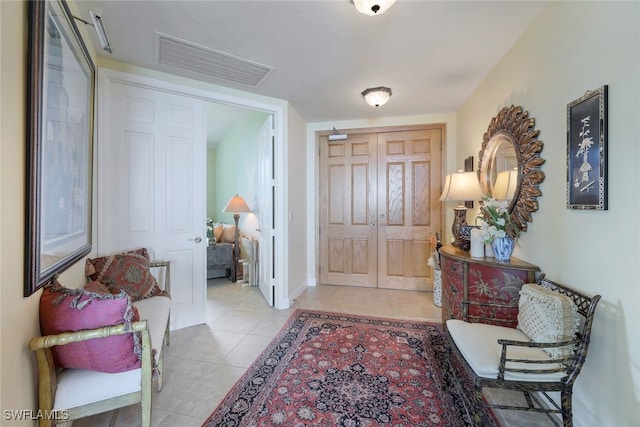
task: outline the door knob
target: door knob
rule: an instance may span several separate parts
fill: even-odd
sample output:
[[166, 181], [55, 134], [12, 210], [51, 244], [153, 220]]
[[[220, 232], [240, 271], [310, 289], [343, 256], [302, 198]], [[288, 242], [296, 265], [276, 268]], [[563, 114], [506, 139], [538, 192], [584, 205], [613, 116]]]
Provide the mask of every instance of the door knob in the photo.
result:
[[190, 241], [194, 241], [196, 243], [200, 243], [202, 241], [201, 237], [197, 237], [192, 239], [187, 239]]

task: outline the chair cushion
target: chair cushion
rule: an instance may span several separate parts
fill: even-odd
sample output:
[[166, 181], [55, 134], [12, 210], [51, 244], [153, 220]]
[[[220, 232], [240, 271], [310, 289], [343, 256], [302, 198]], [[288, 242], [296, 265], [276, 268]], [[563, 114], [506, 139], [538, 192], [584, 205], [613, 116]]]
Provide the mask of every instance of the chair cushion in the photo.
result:
[[[569, 340], [574, 338], [579, 326], [579, 317], [576, 306], [571, 298], [567, 296], [542, 287], [536, 284], [524, 284], [521, 289], [520, 293], [518, 319], [518, 328], [534, 342], [547, 343]], [[572, 356], [573, 346], [567, 346], [543, 349], [552, 357], [561, 357]]]
[[171, 300], [167, 297], [161, 295], [138, 301], [132, 304], [138, 311], [141, 320], [147, 320], [147, 325], [149, 332], [152, 349], [156, 350], [154, 353], [155, 364], [158, 365], [160, 355], [164, 342], [164, 337], [169, 317]]
[[141, 390], [141, 369], [137, 368], [129, 371], [118, 373], [106, 373], [89, 370], [77, 369], [67, 369], [62, 371], [57, 377], [57, 386], [53, 410], [69, 409], [139, 391]]
[[[132, 321], [139, 320], [128, 296], [123, 292], [116, 295], [109, 293], [94, 292], [83, 289], [67, 289], [55, 279], [52, 284], [46, 286], [41, 294], [39, 311], [41, 332], [44, 335], [53, 335], [61, 333], [121, 324], [130, 325]], [[87, 369], [110, 373], [127, 371], [141, 367], [141, 343], [138, 333], [133, 333], [99, 338], [52, 347], [52, 351], [55, 365], [66, 368]]]
[[[497, 378], [502, 346], [498, 344], [498, 339], [504, 339], [529, 342], [531, 341], [523, 332], [513, 328], [477, 323], [470, 323], [455, 319], [451, 319], [446, 322], [448, 331], [454, 343], [470, 366], [479, 377], [495, 379]], [[524, 347], [509, 347], [507, 357], [534, 360], [549, 360], [550, 356], [540, 349]], [[505, 372], [505, 380], [545, 381], [562, 379], [566, 374], [561, 372], [542, 374], [536, 374], [513, 372]], [[562, 366], [557, 363], [541, 364], [533, 366], [529, 364], [514, 362], [508, 362], [507, 367], [517, 369], [521, 368], [554, 369]]]
[[155, 278], [151, 273], [149, 267], [149, 256], [146, 248], [141, 248], [136, 250], [118, 254], [91, 259], [86, 260], [85, 274], [92, 280], [101, 282], [106, 285], [109, 290], [116, 293], [120, 291], [124, 291], [131, 297], [132, 301], [136, 301], [164, 293], [160, 287], [159, 287]]

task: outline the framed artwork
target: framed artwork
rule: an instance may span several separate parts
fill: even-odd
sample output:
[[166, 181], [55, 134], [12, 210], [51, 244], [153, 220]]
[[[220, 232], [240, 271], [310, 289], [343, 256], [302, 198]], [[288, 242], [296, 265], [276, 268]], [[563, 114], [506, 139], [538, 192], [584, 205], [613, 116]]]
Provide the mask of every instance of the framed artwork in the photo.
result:
[[25, 265], [24, 295], [28, 296], [45, 284], [57, 273], [63, 271], [89, 253], [92, 245], [91, 227], [92, 151], [94, 90], [95, 86], [95, 68], [65, 0], [29, 1], [28, 105], [27, 118], [28, 130]]
[[605, 85], [595, 90], [586, 92], [583, 96], [567, 105], [567, 188], [566, 193], [568, 209], [608, 210], [607, 189], [607, 95], [608, 87]]

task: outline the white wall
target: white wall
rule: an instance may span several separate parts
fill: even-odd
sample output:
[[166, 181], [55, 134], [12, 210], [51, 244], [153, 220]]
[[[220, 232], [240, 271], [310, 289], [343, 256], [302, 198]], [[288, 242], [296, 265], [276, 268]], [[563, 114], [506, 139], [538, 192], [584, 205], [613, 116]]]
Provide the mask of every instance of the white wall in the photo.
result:
[[[260, 130], [269, 114], [257, 111], [249, 111], [245, 117], [217, 144], [215, 165], [208, 165], [208, 169], [213, 167], [215, 174], [216, 198], [215, 206], [218, 212], [208, 213], [221, 222], [233, 224], [234, 220], [232, 213], [221, 213], [221, 211], [236, 193], [243, 197], [250, 209], [256, 210], [259, 187], [258, 178], [258, 145], [260, 134]], [[239, 230], [243, 234], [257, 239], [259, 233], [255, 230], [259, 227], [258, 217], [254, 213], [242, 214], [239, 220]]]
[[287, 182], [287, 190], [289, 211], [287, 215], [288, 227], [288, 273], [287, 296], [291, 304], [298, 295], [303, 292], [307, 285], [307, 220], [308, 216], [307, 207], [307, 199], [311, 193], [307, 192], [306, 162], [307, 148], [305, 138], [306, 124], [300, 115], [293, 108], [289, 108], [287, 134], [288, 158], [288, 168], [289, 178]]
[[[640, 2], [553, 2], [547, 8], [472, 95], [458, 112], [458, 156], [476, 155], [481, 147], [482, 137], [491, 119], [503, 106], [520, 105], [536, 120], [535, 127], [540, 130], [539, 139], [545, 144], [541, 155], [546, 161], [542, 168], [546, 178], [540, 187], [539, 208], [513, 255], [539, 266], [548, 277], [591, 294], [601, 294], [603, 298], [597, 310], [591, 345], [584, 368], [574, 388], [574, 419], [577, 426], [640, 427], [640, 336], [637, 329], [640, 324], [640, 284], [634, 269], [640, 259], [640, 231], [637, 218], [639, 206], [638, 141], [638, 123], [640, 116]], [[604, 84], [609, 85], [609, 179], [608, 183], [609, 211], [567, 210], [565, 194], [566, 170], [566, 107], [568, 103]]]

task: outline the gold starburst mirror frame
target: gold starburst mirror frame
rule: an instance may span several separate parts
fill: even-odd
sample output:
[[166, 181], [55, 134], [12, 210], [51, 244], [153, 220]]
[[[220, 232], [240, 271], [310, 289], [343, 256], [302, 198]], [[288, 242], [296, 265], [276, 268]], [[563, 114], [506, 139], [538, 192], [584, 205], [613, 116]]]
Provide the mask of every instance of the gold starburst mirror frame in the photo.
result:
[[537, 197], [543, 195], [538, 187], [546, 175], [539, 168], [545, 161], [539, 156], [544, 144], [536, 138], [540, 131], [534, 129], [535, 120], [519, 106], [504, 107], [492, 120], [483, 138], [482, 148], [479, 154], [478, 176], [484, 195], [501, 200], [508, 200], [512, 220], [522, 232], [527, 230], [527, 223], [532, 221], [531, 213], [538, 210]]

